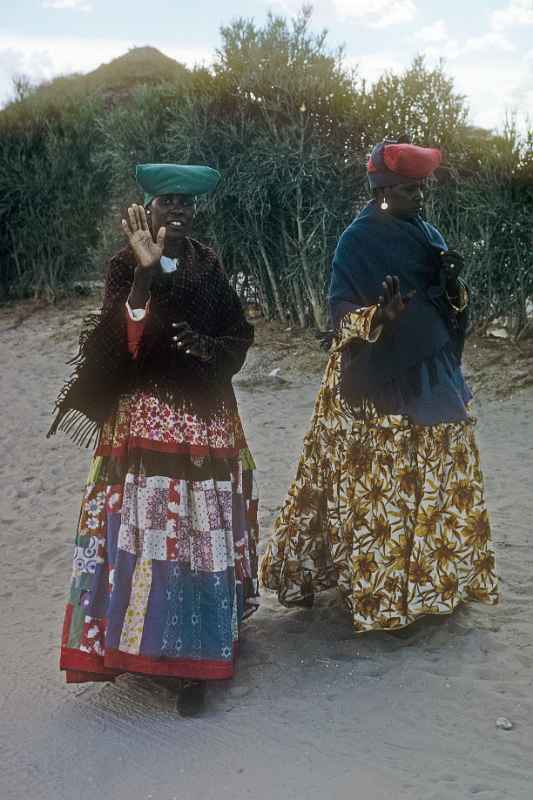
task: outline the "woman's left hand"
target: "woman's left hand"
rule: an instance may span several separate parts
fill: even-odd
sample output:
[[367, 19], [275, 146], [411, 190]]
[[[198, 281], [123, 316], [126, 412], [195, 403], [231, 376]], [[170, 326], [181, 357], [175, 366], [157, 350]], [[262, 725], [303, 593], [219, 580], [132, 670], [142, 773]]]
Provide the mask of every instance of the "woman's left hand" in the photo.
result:
[[177, 350], [186, 354], [197, 358], [203, 361], [209, 361], [210, 357], [205, 344], [205, 337], [193, 331], [188, 322], [171, 323], [175, 333], [172, 338]]

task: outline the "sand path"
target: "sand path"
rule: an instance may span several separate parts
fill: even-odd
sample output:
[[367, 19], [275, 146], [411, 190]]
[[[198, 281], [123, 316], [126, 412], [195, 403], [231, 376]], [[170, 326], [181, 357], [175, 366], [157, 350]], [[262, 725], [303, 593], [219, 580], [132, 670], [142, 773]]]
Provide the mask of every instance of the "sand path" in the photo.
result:
[[[325, 798], [379, 800], [461, 800], [465, 798], [524, 800], [532, 797], [533, 757], [533, 558], [532, 539], [533, 391], [525, 389], [508, 400], [479, 402], [479, 437], [502, 582], [503, 602], [498, 608], [470, 607], [447, 620], [422, 621], [405, 639], [378, 633], [355, 639], [349, 621], [331, 594], [321, 596], [314, 610], [283, 610], [269, 594], [247, 628], [238, 677], [230, 687], [220, 684], [210, 690], [208, 714], [197, 720], [179, 719], [169, 692], [145, 677], [124, 676], [114, 685], [66, 686], [57, 668], [58, 646], [76, 522], [89, 456], [63, 437], [45, 441], [50, 406], [65, 373], [64, 362], [73, 349], [81, 311], [75, 304], [71, 309], [40, 311], [19, 324], [13, 310], [0, 314], [0, 360], [3, 409], [0, 437], [2, 557], [0, 561], [1, 657], [0, 796], [4, 800], [103, 800], [244, 799], [321, 800]], [[264, 537], [285, 494], [312, 409], [320, 374], [283, 374], [288, 384], [256, 379], [273, 365], [266, 347], [256, 349], [238, 392], [242, 416], [257, 462]], [[504, 715], [514, 722], [512, 731], [496, 729], [496, 719]]]

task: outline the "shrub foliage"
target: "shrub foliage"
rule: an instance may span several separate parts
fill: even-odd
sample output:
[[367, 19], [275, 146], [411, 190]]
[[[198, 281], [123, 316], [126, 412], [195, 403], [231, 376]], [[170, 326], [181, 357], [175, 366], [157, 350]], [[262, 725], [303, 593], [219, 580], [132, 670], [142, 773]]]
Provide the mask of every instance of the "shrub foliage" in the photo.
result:
[[310, 10], [304, 9], [292, 22], [270, 15], [262, 27], [240, 18], [221, 30], [222, 43], [211, 70], [189, 70], [150, 48], [137, 49], [86, 76], [72, 76], [35, 88], [19, 79], [16, 98], [0, 115], [0, 295], [3, 300], [30, 295], [56, 296], [70, 290], [77, 281], [100, 274], [107, 258], [121, 240], [119, 221], [125, 205], [139, 197], [133, 178], [134, 164], [148, 161], [205, 162], [221, 170], [224, 178], [214, 196], [200, 204], [196, 235], [211, 242], [221, 253], [227, 271], [241, 291], [255, 298], [266, 316], [323, 328], [326, 322], [325, 298], [332, 253], [340, 233], [367, 199], [365, 164], [372, 143], [408, 133], [416, 143], [442, 146], [446, 159], [428, 193], [428, 215], [467, 259], [467, 277], [472, 285], [474, 321], [480, 326], [501, 315], [511, 317], [515, 333], [523, 329], [533, 292], [533, 175], [532, 132], [521, 136], [511, 121], [500, 135], [468, 126], [466, 99], [457, 94], [442, 65], [431, 70], [419, 56], [403, 74], [386, 73], [371, 88], [343, 66], [342, 52], [329, 50], [326, 33], [312, 33]]

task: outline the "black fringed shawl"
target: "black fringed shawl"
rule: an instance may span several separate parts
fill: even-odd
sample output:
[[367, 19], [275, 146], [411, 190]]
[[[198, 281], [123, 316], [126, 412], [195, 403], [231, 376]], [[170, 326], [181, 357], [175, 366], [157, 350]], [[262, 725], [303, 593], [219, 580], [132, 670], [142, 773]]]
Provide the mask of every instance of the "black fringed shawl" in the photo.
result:
[[332, 318], [336, 327], [344, 315], [352, 309], [376, 304], [382, 291], [382, 281], [387, 274], [399, 276], [402, 295], [416, 289], [416, 294], [405, 313], [394, 323], [385, 327], [377, 342], [355, 345], [343, 352], [341, 391], [346, 400], [353, 404], [366, 397], [379, 405], [381, 411], [390, 411], [400, 393], [405, 400], [420, 393], [421, 369], [425, 363], [431, 376], [435, 374], [434, 359], [442, 359], [444, 364], [460, 363], [467, 315], [462, 314], [460, 323], [445, 296], [443, 275], [440, 265], [439, 253], [449, 248], [438, 230], [420, 218], [402, 219], [380, 212], [373, 200], [346, 229], [338, 243], [334, 258], [329, 297]]
[[[68, 433], [77, 443], [88, 446], [95, 440], [104, 422], [114, 413], [121, 395], [138, 389], [150, 392], [169, 403], [178, 403], [204, 418], [236, 407], [231, 381], [232, 376], [240, 370], [253, 339], [253, 328], [246, 320], [238, 297], [230, 285], [214, 252], [195, 240], [186, 239], [186, 256], [173, 274], [159, 271], [151, 286], [150, 308], [136, 359], [128, 352], [125, 304], [133, 282], [135, 258], [129, 246], [111, 258], [107, 276], [102, 311], [85, 319], [77, 356], [69, 363], [74, 365], [74, 372], [57, 398], [55, 409], [56, 416], [47, 436], [61, 430]], [[193, 330], [202, 336], [204, 348], [211, 358], [205, 362], [178, 351], [172, 341], [172, 322], [187, 321]]]

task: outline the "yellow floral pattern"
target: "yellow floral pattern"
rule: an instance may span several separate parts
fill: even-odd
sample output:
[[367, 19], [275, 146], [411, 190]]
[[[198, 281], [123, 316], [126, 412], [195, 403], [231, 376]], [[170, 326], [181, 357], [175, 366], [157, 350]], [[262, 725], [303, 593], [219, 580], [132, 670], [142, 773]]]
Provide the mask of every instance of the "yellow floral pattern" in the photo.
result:
[[378, 416], [372, 403], [365, 401], [357, 408], [349, 407], [339, 396], [341, 349], [354, 339], [374, 340], [371, 330], [375, 306], [346, 315], [333, 346], [315, 406], [315, 410], [294, 481], [276, 523], [260, 568], [263, 585], [277, 591], [281, 602], [288, 605], [302, 601], [309, 593], [337, 586], [351, 612], [356, 632], [404, 627], [425, 614], [449, 614], [463, 601], [472, 600], [493, 604], [499, 600], [489, 520], [485, 504], [483, 482], [472, 420], [428, 426], [413, 425], [405, 416]]
[[133, 573], [130, 603], [126, 611], [120, 642], [120, 650], [128, 654], [139, 655], [152, 579], [152, 561], [139, 558], [137, 562]]

